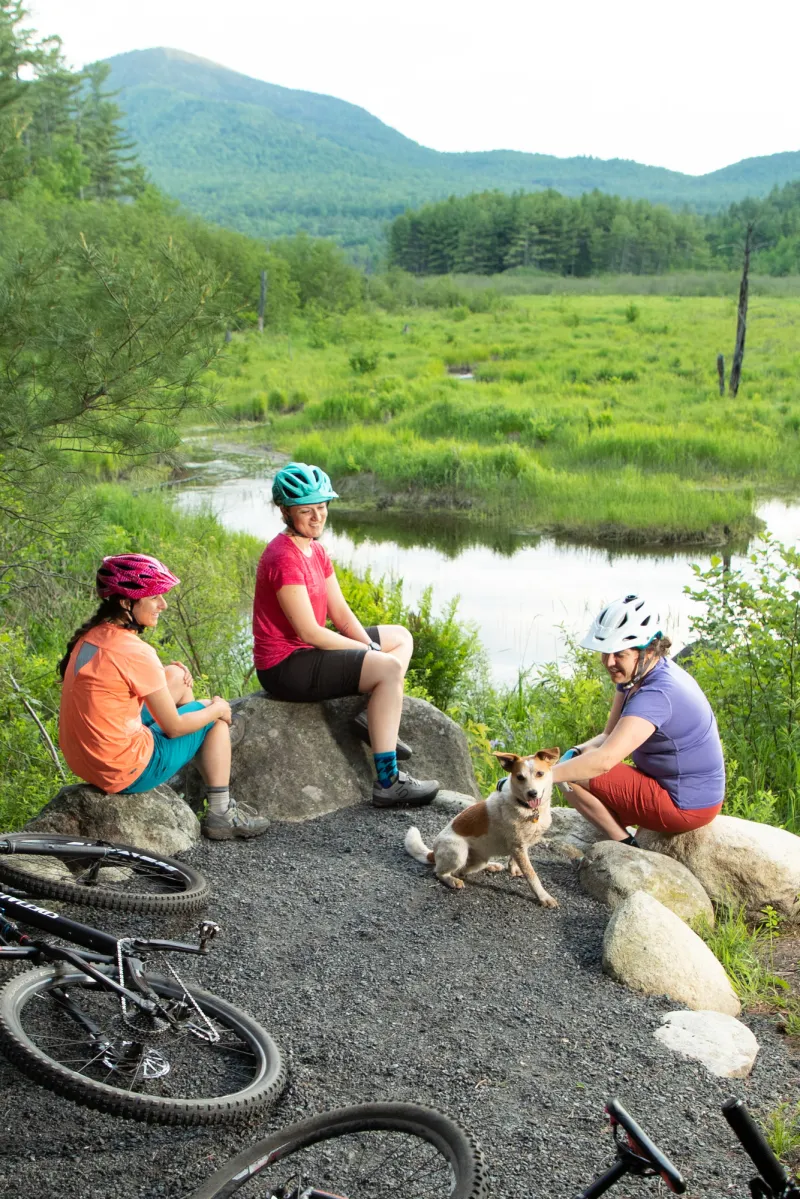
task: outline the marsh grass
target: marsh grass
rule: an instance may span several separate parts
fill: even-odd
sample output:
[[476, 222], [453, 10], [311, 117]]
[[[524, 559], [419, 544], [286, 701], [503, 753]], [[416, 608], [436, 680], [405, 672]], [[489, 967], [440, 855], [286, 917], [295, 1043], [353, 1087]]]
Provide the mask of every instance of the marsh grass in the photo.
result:
[[715, 356], [732, 351], [736, 302], [730, 295], [699, 297], [641, 294], [634, 305], [625, 294], [508, 296], [506, 307], [477, 313], [463, 306], [441, 309], [415, 308], [320, 318], [287, 335], [247, 335], [235, 342], [223, 373], [210, 379], [218, 388], [223, 418], [259, 422], [241, 434], [307, 460], [320, 459], [351, 501], [410, 508], [435, 494], [441, 508], [469, 509], [477, 519], [507, 517], [519, 528], [553, 530], [573, 535], [658, 542], [737, 539], [752, 533], [756, 491], [790, 493], [800, 488], [800, 399], [794, 382], [800, 372], [800, 300], [795, 296], [752, 298], [743, 384], [736, 400], [718, 394]]

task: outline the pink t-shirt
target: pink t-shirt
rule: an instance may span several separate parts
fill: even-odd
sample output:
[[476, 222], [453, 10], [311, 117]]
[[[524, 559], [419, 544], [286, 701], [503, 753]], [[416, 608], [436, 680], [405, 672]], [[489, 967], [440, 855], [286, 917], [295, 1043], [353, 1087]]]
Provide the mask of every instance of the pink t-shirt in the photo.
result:
[[320, 626], [324, 626], [327, 615], [327, 596], [326, 579], [333, 574], [333, 567], [324, 548], [317, 541], [311, 542], [312, 556], [306, 557], [289, 536], [280, 532], [267, 546], [262, 554], [257, 571], [253, 612], [254, 662], [257, 669], [265, 670], [278, 664], [297, 650], [312, 648], [298, 636], [282, 609], [275, 593], [283, 587], [289, 585], [304, 585], [308, 592], [315, 618]]

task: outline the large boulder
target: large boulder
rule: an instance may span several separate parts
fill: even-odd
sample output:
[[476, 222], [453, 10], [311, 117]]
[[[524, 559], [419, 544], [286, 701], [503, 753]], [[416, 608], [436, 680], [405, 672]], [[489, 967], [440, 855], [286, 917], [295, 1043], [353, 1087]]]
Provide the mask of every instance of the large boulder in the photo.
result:
[[732, 1016], [715, 1011], [674, 1011], [663, 1016], [661, 1027], [654, 1032], [655, 1038], [682, 1057], [699, 1061], [713, 1074], [721, 1077], [744, 1078], [750, 1075], [760, 1046], [751, 1030]]
[[637, 890], [646, 891], [688, 924], [702, 917], [710, 924], [714, 924], [714, 910], [710, 899], [702, 886], [686, 867], [674, 859], [614, 841], [600, 841], [588, 847], [579, 868], [579, 878], [584, 890], [613, 909]]
[[787, 830], [720, 814], [707, 826], [684, 834], [670, 835], [642, 830], [637, 837], [643, 847], [669, 856], [685, 865], [700, 882], [716, 904], [743, 905], [749, 914], [755, 915], [768, 904], [791, 921], [800, 921], [800, 838]]
[[168, 856], [191, 848], [200, 837], [200, 826], [193, 812], [170, 787], [163, 785], [153, 790], [136, 794], [107, 794], [87, 784], [64, 786], [35, 818], [26, 824], [26, 829], [123, 843]]
[[735, 1016], [740, 1013], [740, 1003], [722, 966], [707, 945], [676, 915], [656, 899], [642, 891], [637, 891], [619, 904], [608, 923], [603, 940], [603, 968], [614, 979], [634, 990], [649, 995], [664, 995], [694, 1010], [712, 1010]]
[[[357, 805], [370, 798], [374, 777], [371, 749], [352, 731], [351, 720], [364, 706], [364, 697], [349, 697], [318, 703], [292, 703], [278, 701], [259, 691], [232, 703], [234, 712], [231, 790], [238, 800], [254, 806], [260, 814], [282, 821], [305, 821], [341, 808]], [[465, 735], [452, 720], [426, 701], [405, 697], [400, 734], [413, 748], [413, 757], [401, 766], [420, 779], [437, 778], [444, 787], [480, 799]], [[197, 767], [190, 765], [185, 775], [186, 798], [196, 807], [205, 795]]]

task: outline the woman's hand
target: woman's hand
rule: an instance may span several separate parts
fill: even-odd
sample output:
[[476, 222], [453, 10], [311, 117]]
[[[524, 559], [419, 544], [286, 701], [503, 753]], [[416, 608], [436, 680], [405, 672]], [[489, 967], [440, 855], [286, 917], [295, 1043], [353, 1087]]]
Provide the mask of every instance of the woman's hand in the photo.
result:
[[222, 697], [218, 696], [214, 696], [210, 705], [214, 710], [216, 718], [225, 722], [226, 724], [231, 725], [232, 721], [232, 712], [229, 702]]
[[177, 667], [182, 670], [183, 674], [182, 683], [189, 688], [193, 687], [193, 678], [187, 667], [181, 661], [173, 661], [168, 664]]

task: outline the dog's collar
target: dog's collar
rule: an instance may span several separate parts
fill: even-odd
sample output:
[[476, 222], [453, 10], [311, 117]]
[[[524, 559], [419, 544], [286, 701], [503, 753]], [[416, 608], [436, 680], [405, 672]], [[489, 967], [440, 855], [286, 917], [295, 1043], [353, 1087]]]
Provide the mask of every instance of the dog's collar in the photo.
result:
[[497, 782], [496, 787], [497, 792], [502, 792], [502, 791], [509, 780], [508, 776], [504, 776]]

